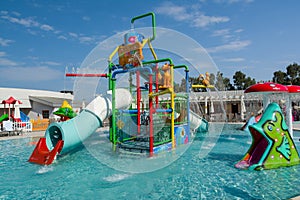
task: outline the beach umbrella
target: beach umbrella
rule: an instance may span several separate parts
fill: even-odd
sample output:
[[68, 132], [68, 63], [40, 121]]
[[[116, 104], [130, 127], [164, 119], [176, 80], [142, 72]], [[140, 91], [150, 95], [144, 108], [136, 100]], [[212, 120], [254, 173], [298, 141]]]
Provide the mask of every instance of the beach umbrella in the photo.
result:
[[244, 120], [245, 119], [244, 114], [246, 111], [245, 103], [244, 100], [244, 96], [241, 96], [241, 119]]
[[214, 107], [212, 99], [211, 100], [210, 109], [210, 113], [214, 113], [215, 111], [214, 112]]
[[20, 112], [19, 101], [15, 101], [17, 102], [14, 104], [15, 109], [14, 110], [14, 119], [20, 120], [21, 116], [20, 117]]
[[208, 106], [207, 107], [208, 101], [208, 97], [205, 97], [205, 114], [209, 113], [208, 112], [207, 108]]

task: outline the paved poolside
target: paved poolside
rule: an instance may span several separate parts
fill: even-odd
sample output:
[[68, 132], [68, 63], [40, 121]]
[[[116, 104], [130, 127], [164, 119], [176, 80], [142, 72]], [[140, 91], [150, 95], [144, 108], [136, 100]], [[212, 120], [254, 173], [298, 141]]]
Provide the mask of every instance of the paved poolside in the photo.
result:
[[39, 137], [43, 137], [45, 133], [45, 131], [36, 131], [32, 132], [27, 132], [23, 133], [20, 135], [8, 136], [4, 136], [0, 137], [0, 141], [2, 140], [6, 140], [17, 139], [24, 138]]

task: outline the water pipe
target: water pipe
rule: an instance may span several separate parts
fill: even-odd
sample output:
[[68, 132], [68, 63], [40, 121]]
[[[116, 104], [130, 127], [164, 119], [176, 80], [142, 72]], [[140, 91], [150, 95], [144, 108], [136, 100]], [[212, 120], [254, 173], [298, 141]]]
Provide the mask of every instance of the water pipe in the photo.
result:
[[136, 84], [137, 90], [136, 95], [137, 95], [136, 99], [137, 103], [136, 101], [137, 107], [137, 133], [140, 134], [141, 130], [141, 107], [140, 109], [141, 98], [140, 81], [140, 72], [138, 69], [136, 72]]
[[170, 109], [155, 109], [155, 112], [162, 113], [162, 112], [171, 113], [173, 112], [173, 109], [169, 108]]
[[66, 73], [66, 77], [103, 77], [107, 78], [107, 74], [100, 74], [94, 73], [96, 74], [92, 73], [86, 73], [88, 74], [79, 73]]

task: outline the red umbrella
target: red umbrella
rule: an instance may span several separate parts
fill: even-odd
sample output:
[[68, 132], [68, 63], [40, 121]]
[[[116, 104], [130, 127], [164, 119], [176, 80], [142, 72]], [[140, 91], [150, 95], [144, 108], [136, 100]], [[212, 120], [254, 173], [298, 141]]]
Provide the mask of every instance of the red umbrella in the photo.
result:
[[298, 85], [287, 85], [287, 86], [289, 93], [300, 93], [300, 86]]
[[265, 83], [258, 83], [251, 86], [247, 88], [244, 92], [247, 93], [257, 92], [260, 93], [275, 93], [277, 92], [282, 93], [289, 92], [288, 88], [285, 86], [277, 83], [267, 82]]

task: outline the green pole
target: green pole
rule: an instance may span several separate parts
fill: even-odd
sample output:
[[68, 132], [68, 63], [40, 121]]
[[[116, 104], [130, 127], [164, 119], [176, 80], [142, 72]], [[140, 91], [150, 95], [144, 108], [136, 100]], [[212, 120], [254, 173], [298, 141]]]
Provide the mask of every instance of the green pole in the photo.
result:
[[111, 62], [109, 62], [109, 69], [107, 75], [109, 79], [109, 84], [108, 82], [109, 86], [108, 89], [111, 90], [112, 90], [112, 78], [111, 80], [112, 75], [112, 71], [113, 63]]
[[177, 65], [173, 67], [174, 69], [181, 68], [185, 68], [186, 71], [190, 71], [189, 70], [188, 66], [184, 65]]
[[132, 18], [131, 21], [132, 29], [134, 25], [133, 25], [135, 20], [139, 19], [149, 16], [153, 17], [152, 18], [152, 34], [153, 34], [151, 38], [150, 37], [150, 41], [153, 41], [155, 39], [156, 35], [156, 25], [155, 14], [153, 12], [149, 12], [151, 13], [148, 13], [138, 16]]
[[154, 60], [143, 62], [143, 65], [151, 64], [155, 63], [168, 62], [169, 62], [170, 65], [173, 65], [173, 63], [172, 59], [168, 58], [164, 58], [162, 59]]
[[116, 80], [114, 77], [111, 82], [112, 84], [112, 117], [111, 121], [112, 125], [112, 135], [110, 135], [110, 138], [114, 145], [116, 145], [117, 140], [116, 135], [116, 115], [115, 108], [116, 104], [115, 99], [115, 84]]

